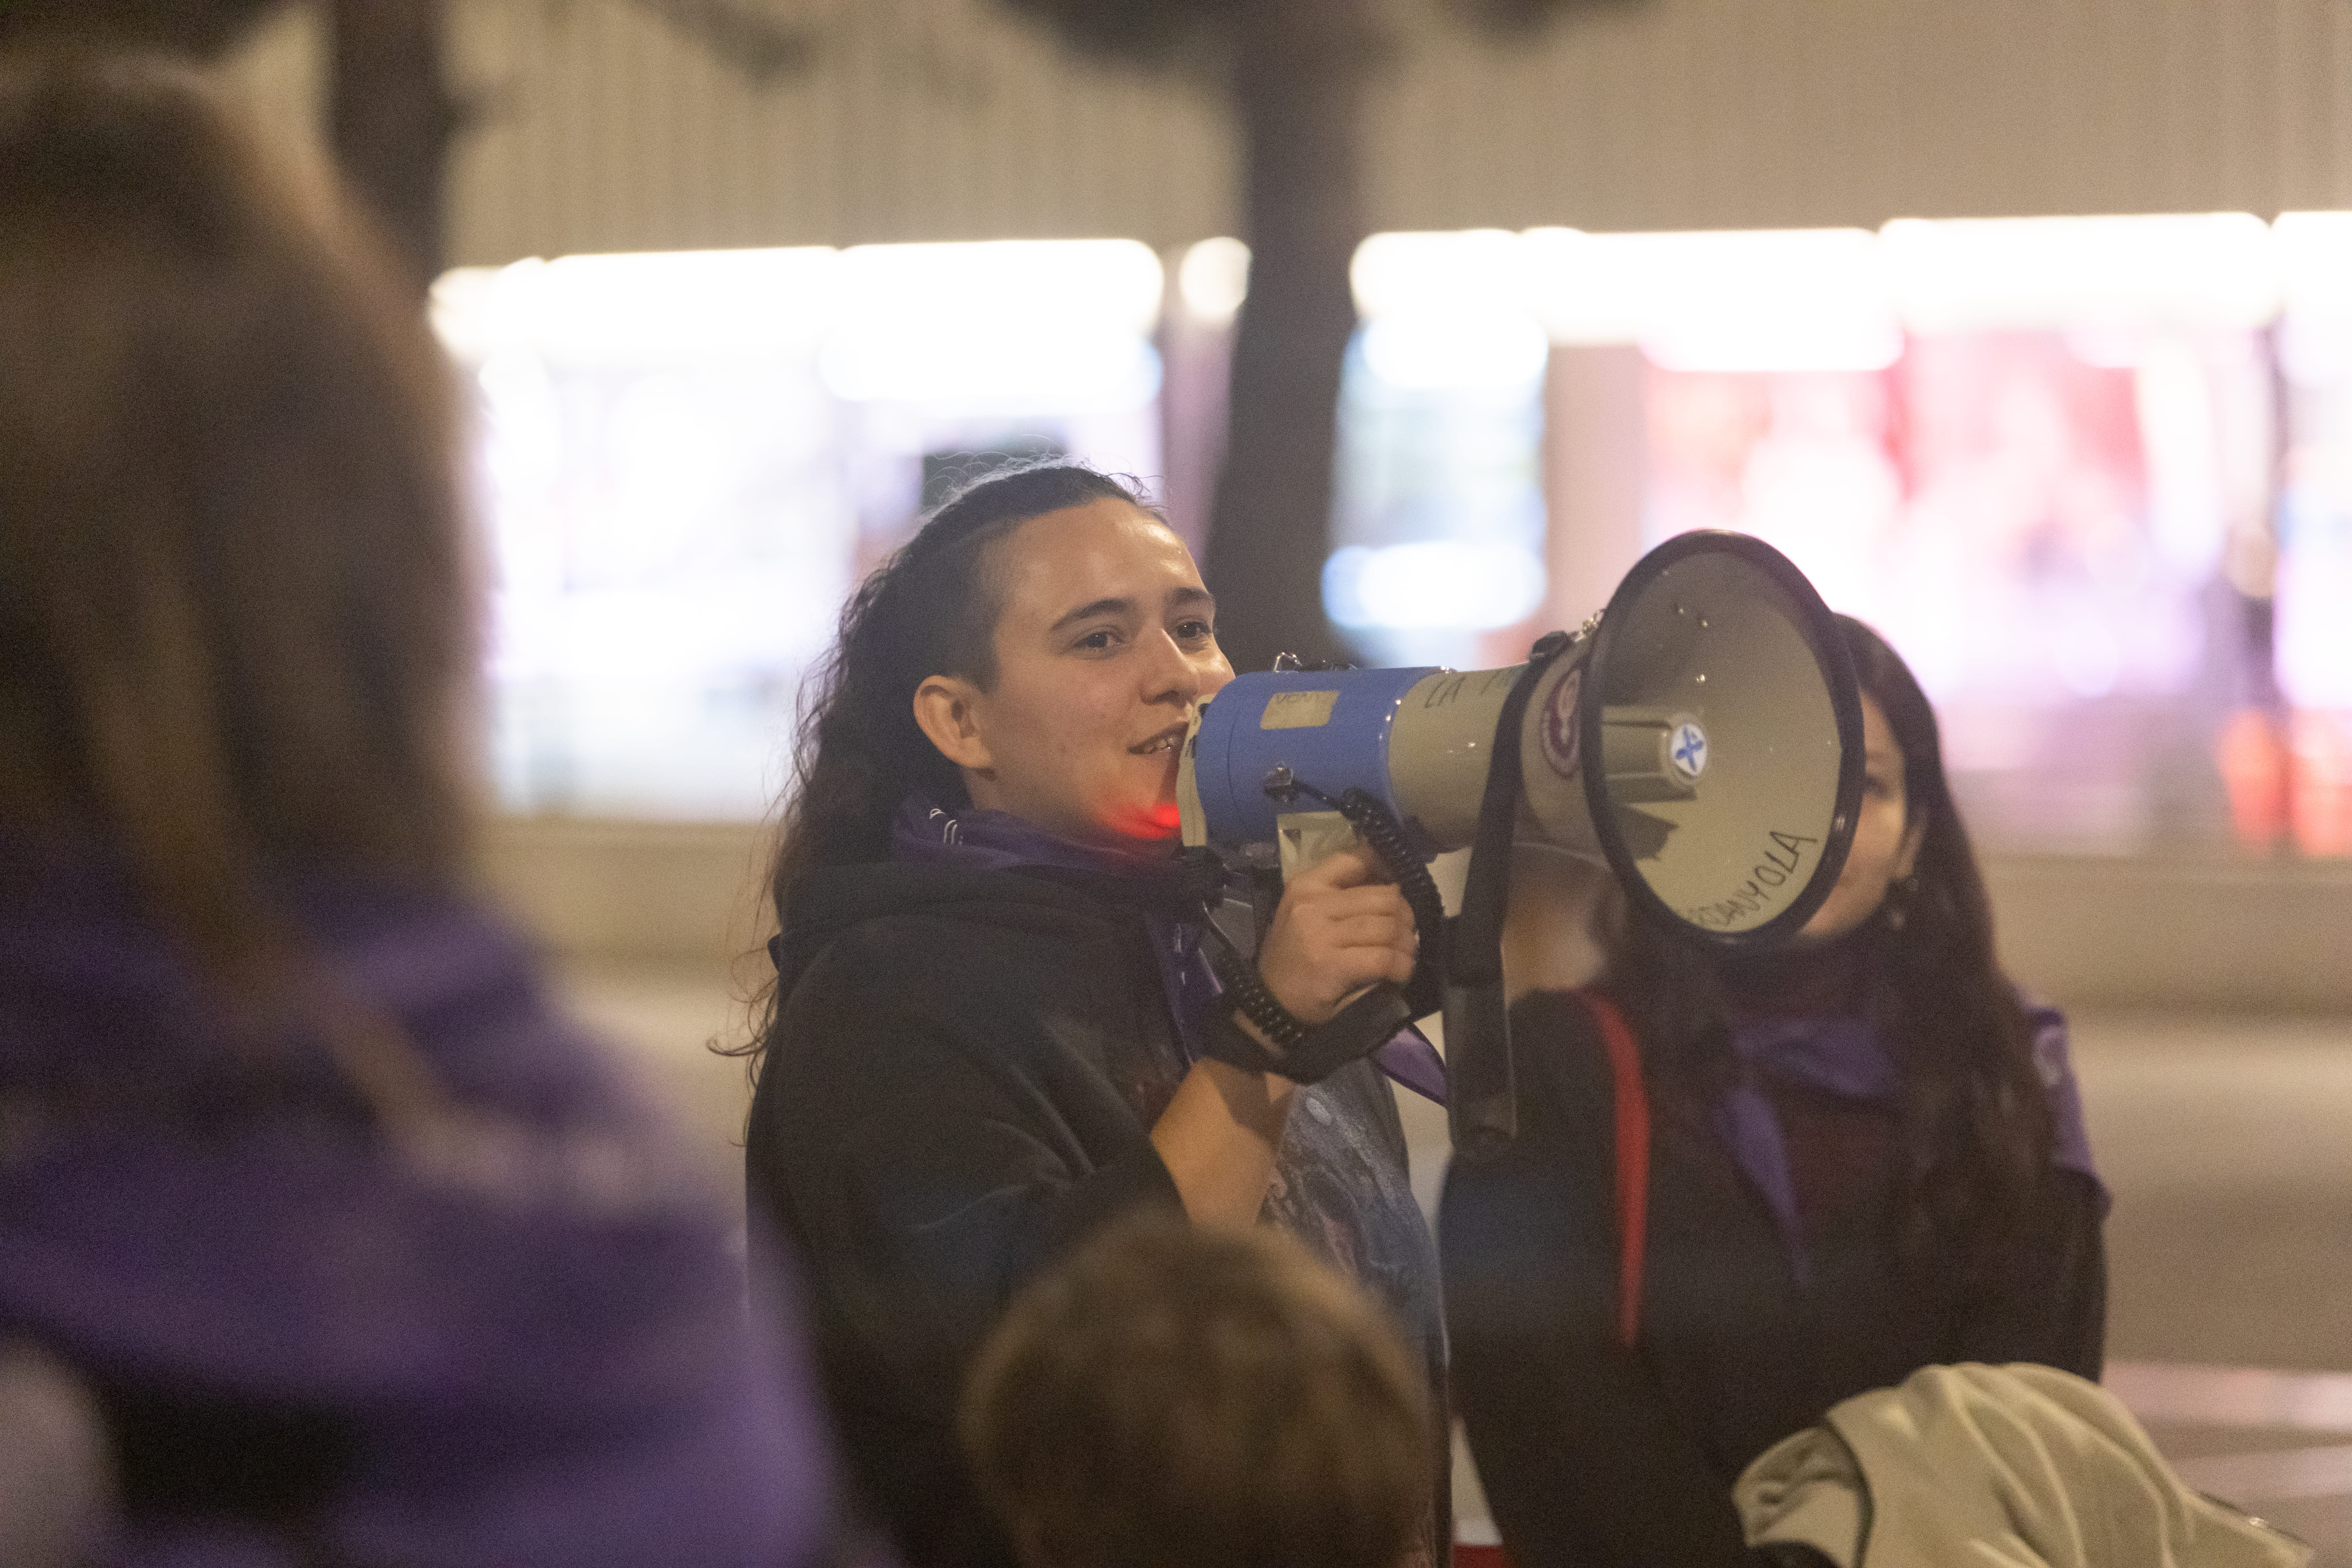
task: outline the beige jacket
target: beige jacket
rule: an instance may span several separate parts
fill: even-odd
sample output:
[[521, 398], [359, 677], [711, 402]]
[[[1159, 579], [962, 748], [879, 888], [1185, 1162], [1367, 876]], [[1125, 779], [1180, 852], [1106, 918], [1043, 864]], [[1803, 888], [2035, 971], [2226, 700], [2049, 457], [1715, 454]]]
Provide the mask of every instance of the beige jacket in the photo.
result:
[[2249, 1517], [2186, 1489], [2125, 1408], [2102, 1388], [2067, 1373], [2029, 1364], [1998, 1367], [1972, 1364], [1926, 1367], [1895, 1387], [1871, 1391], [1833, 1406], [1825, 1423], [1778, 1443], [1746, 1468], [1733, 1490], [1750, 1545], [1784, 1542], [1810, 1543], [1843, 1568], [2306, 1568], [2311, 1549]]

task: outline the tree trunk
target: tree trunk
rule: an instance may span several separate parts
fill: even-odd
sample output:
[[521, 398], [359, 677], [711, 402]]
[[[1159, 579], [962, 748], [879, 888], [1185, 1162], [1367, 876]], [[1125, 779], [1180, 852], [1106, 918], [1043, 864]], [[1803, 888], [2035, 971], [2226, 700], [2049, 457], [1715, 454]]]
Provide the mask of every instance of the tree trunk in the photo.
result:
[[444, 195], [446, 158], [457, 119], [443, 77], [444, 0], [331, 0], [330, 138], [338, 164], [349, 185], [373, 214], [421, 293], [444, 266]]
[[1224, 458], [1211, 523], [1204, 575], [1219, 600], [1220, 637], [1237, 671], [1265, 668], [1278, 650], [1330, 658], [1340, 647], [1321, 608], [1320, 574], [1328, 546], [1337, 414], [1342, 363], [1356, 321], [1348, 267], [1367, 226], [1359, 166], [1360, 117], [1377, 42], [1371, 0], [1263, 0], [1242, 10], [1230, 90], [1242, 147], [1245, 239], [1252, 250], [1250, 279], [1234, 342]]

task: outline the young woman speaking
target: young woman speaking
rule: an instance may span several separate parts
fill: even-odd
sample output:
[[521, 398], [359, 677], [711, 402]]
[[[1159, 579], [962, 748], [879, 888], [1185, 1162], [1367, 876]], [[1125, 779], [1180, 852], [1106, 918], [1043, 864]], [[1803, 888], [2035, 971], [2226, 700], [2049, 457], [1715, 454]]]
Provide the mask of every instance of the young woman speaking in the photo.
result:
[[[1202, 899], [1176, 875], [1176, 775], [1189, 721], [1233, 675], [1215, 638], [1214, 606], [1183, 543], [1117, 480], [1058, 463], [992, 476], [951, 500], [855, 596], [802, 731], [796, 781], [773, 871], [778, 975], [747, 1142], [751, 1194], [803, 1251], [834, 1405], [864, 1497], [916, 1563], [1011, 1563], [1013, 1548], [979, 1503], [953, 1445], [953, 1412], [965, 1363], [1015, 1289], [1077, 1239], [1117, 1215], [1158, 1206], [1203, 1224], [1281, 1223], [1384, 1301], [1439, 1384], [1444, 1363], [1433, 1252], [1407, 1180], [1404, 1142], [1383, 1068], [1443, 1092], [1435, 1064], [1390, 1047], [1305, 1086], [1245, 1065], [1249, 1052], [1219, 1048], [1241, 1025], [1204, 960]], [[1361, 854], [1338, 854], [1291, 883], [1255, 962], [1256, 978], [1301, 1028], [1316, 1028], [1365, 985], [1411, 975], [1417, 942], [1407, 903]], [[1444, 1433], [1432, 1426], [1432, 1498], [1443, 1498]], [[1434, 1561], [1443, 1510], [1433, 1508], [1423, 1554]]]

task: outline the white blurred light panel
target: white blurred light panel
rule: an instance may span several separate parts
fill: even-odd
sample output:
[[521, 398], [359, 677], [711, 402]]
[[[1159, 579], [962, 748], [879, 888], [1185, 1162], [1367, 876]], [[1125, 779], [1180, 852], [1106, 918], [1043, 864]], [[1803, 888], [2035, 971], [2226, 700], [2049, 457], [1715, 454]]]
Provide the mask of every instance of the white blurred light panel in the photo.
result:
[[1158, 320], [1165, 283], [1160, 261], [1149, 247], [1129, 239], [1091, 241], [1019, 241], [858, 247], [843, 253], [843, 316], [824, 347], [821, 369], [829, 390], [846, 402], [992, 404], [1010, 411], [1040, 407], [1139, 407], [1157, 395], [1160, 365], [1149, 340]]
[[1541, 604], [1546, 585], [1545, 566], [1534, 552], [1520, 544], [1495, 541], [1427, 540], [1381, 547], [1348, 546], [1334, 552], [1324, 572], [1324, 601], [1334, 620], [1346, 626], [1398, 631], [1480, 631], [1509, 626], [1526, 618]]
[[1876, 237], [1864, 229], [1600, 234], [1551, 227], [1526, 235], [1532, 303], [1555, 342], [1574, 344], [1639, 343], [1653, 362], [1669, 370], [1732, 373], [1874, 372], [1890, 366], [1902, 353], [1903, 335], [1883, 276]]
[[1364, 328], [1363, 352], [1371, 372], [1393, 388], [1421, 391], [1507, 389], [1530, 386], [1541, 379], [1550, 347], [1540, 323], [1528, 311], [1481, 308], [1463, 301], [1449, 308], [1404, 309], [1374, 317]]
[[1496, 310], [1525, 309], [1530, 286], [1527, 247], [1523, 237], [1508, 231], [1482, 229], [1447, 232], [1406, 232], [1376, 234], [1360, 243], [1350, 263], [1351, 288], [1360, 315], [1371, 318], [1393, 312], [1455, 310], [1468, 303]]
[[2270, 226], [2245, 213], [1946, 220], [1897, 219], [1884, 226], [1879, 236], [1887, 286], [1906, 327], [1916, 333], [2025, 331], [2081, 331], [2105, 323], [2147, 322], [2242, 330], [2266, 326], [2281, 305], [2280, 258]]
[[583, 363], [762, 357], [805, 353], [834, 325], [838, 310], [843, 257], [829, 247], [729, 251], [573, 256], [550, 260], [530, 259], [497, 268], [459, 268], [444, 275], [432, 289], [432, 321], [445, 342], [458, 358], [479, 363], [509, 349]]
[[2352, 380], [2352, 212], [2300, 212], [2282, 214], [2273, 226], [2281, 269], [2284, 310], [2279, 336], [2280, 367], [2291, 381], [2305, 387], [2328, 387]]

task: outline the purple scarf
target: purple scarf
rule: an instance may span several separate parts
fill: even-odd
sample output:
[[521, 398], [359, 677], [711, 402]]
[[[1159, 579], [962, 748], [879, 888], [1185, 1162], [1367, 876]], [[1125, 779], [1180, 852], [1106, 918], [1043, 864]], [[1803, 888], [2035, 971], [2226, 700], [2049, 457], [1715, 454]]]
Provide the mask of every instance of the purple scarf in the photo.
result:
[[[1810, 1283], [1811, 1260], [1804, 1240], [1783, 1131], [1764, 1079], [1778, 1079], [1865, 1106], [1893, 1106], [1900, 1091], [1899, 1071], [1875, 1026], [1861, 1017], [1775, 1017], [1735, 1029], [1731, 1045], [1741, 1069], [1740, 1079], [1717, 1105], [1714, 1121], [1718, 1135], [1769, 1207], [1799, 1283]], [[2029, 1004], [2025, 1011], [2033, 1032], [2035, 1061], [2053, 1117], [2053, 1165], [2085, 1175], [2099, 1188], [2103, 1213], [2110, 1199], [2095, 1171], [2084, 1125], [2078, 1083], [2071, 1065], [2064, 1019], [2054, 1008]]]
[[[1164, 850], [1134, 851], [1085, 845], [1057, 837], [1005, 812], [971, 808], [952, 815], [919, 795], [909, 795], [892, 824], [892, 857], [900, 861], [994, 870], [1045, 868], [1108, 876], [1143, 889], [1165, 889], [1165, 896], [1147, 900], [1144, 912], [1163, 988], [1189, 1062], [1200, 1060], [1210, 1007], [1222, 990], [1203, 950], [1204, 921], [1178, 889], [1173, 864]], [[1409, 1026], [1374, 1053], [1373, 1061], [1391, 1079], [1442, 1105], [1445, 1101], [1446, 1078], [1443, 1058], [1426, 1037]]]

